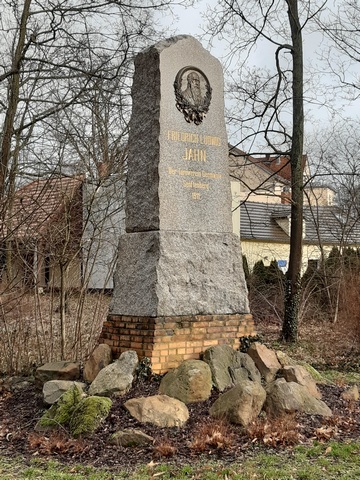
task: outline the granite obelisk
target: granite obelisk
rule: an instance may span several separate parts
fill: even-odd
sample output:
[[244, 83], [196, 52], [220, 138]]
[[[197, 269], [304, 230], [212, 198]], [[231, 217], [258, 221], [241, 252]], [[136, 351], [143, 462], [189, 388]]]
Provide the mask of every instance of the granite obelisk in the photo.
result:
[[244, 276], [239, 238], [232, 233], [230, 182], [228, 160], [228, 147], [224, 116], [223, 72], [220, 63], [191, 36], [178, 36], [158, 43], [136, 56], [132, 91], [133, 107], [130, 125], [126, 203], [126, 233], [120, 238], [114, 291], [109, 316], [102, 331], [102, 341], [109, 343], [116, 354], [131, 348], [152, 359], [153, 371], [162, 372], [177, 365], [185, 358], [197, 358], [203, 350], [212, 345], [227, 343], [235, 347], [239, 345], [239, 337], [253, 332], [252, 318], [249, 312], [247, 292]]

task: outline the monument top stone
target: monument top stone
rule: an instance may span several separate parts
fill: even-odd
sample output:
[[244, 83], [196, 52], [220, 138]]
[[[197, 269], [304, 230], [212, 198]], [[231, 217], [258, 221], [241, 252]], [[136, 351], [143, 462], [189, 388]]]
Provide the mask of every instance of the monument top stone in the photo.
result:
[[170, 231], [222, 233], [232, 231], [231, 210], [231, 198], [228, 161], [228, 148], [224, 117], [223, 76], [221, 64], [191, 36], [179, 36], [160, 42], [136, 56], [133, 89], [133, 112], [130, 124], [126, 222], [126, 232], [137, 232], [153, 230]]

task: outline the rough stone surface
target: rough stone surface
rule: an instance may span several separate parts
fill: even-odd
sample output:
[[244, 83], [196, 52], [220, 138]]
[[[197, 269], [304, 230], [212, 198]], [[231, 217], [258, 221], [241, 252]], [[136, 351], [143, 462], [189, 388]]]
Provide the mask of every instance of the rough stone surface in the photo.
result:
[[[224, 117], [223, 73], [220, 62], [207, 52], [197, 40], [189, 36], [179, 36], [158, 43], [138, 55], [135, 61], [135, 72], [132, 91], [133, 109], [130, 123], [126, 205], [126, 233], [120, 240], [115, 286], [110, 311], [112, 315], [155, 316], [249, 313], [246, 284], [244, 276], [239, 237], [232, 233], [230, 180], [228, 162], [228, 145]], [[210, 106], [205, 119], [199, 124], [185, 121], [183, 112], [179, 111], [173, 82], [185, 67], [201, 71], [203, 97], [206, 76], [212, 90]], [[186, 88], [187, 73], [181, 88]]]
[[83, 398], [76, 407], [69, 422], [70, 431], [73, 437], [84, 437], [89, 435], [96, 430], [105, 419], [109, 413], [113, 402], [108, 398], [95, 396]]
[[209, 366], [204, 362], [200, 360], [186, 360], [177, 368], [167, 373], [162, 379], [159, 390], [160, 393], [180, 400], [186, 404], [203, 401], [207, 400], [210, 397], [212, 386], [211, 372]]
[[258, 383], [247, 380], [241, 384], [237, 385], [227, 392], [221, 395], [220, 396], [211, 407], [209, 411], [211, 416], [218, 418], [225, 418], [231, 422], [245, 426], [246, 426], [258, 416], [262, 408], [265, 401], [266, 395], [265, 389]]
[[280, 415], [284, 413], [289, 413], [300, 412], [314, 415], [329, 416], [333, 415], [330, 409], [323, 401], [311, 396], [307, 388], [294, 382], [288, 382], [283, 378], [279, 378], [268, 385], [266, 401], [264, 407], [265, 410], [272, 415]]
[[277, 372], [281, 369], [281, 365], [278, 360], [275, 352], [269, 349], [264, 345], [258, 342], [254, 342], [247, 351], [248, 355], [252, 358], [261, 375], [265, 380], [266, 382], [270, 382], [275, 379]]
[[280, 371], [280, 375], [288, 382], [295, 382], [306, 387], [311, 395], [321, 400], [321, 393], [317, 387], [316, 383], [313, 379], [309, 372], [302, 366], [297, 365], [295, 366], [286, 366]]
[[75, 386], [77, 386], [82, 392], [86, 388], [86, 384], [80, 382], [76, 382], [65, 380], [50, 380], [43, 385], [43, 397], [44, 401], [47, 405], [51, 405], [57, 402], [62, 395], [67, 391]]
[[[126, 209], [126, 232], [157, 230], [203, 232], [232, 232], [231, 209], [231, 198], [229, 177], [227, 137], [224, 118], [224, 95], [223, 74], [220, 62], [207, 51], [195, 38], [188, 36], [180, 36], [157, 43], [139, 54], [135, 60], [135, 71], [132, 90], [133, 106], [132, 115], [130, 123]], [[206, 75], [213, 91], [209, 111], [202, 123], [198, 125], [186, 122], [183, 113], [177, 109], [174, 87], [174, 81], [179, 71], [189, 65], [193, 65]], [[186, 159], [186, 148], [206, 150], [206, 160]], [[191, 184], [184, 186], [185, 181], [201, 182], [205, 187], [201, 188]], [[200, 197], [194, 201], [192, 197], [192, 193], [200, 193]], [[205, 176], [216, 173], [215, 177]]]
[[132, 416], [142, 423], [149, 423], [161, 427], [181, 427], [189, 419], [189, 413], [185, 404], [179, 400], [165, 395], [155, 395], [155, 396], [135, 398], [125, 402], [124, 406]]
[[89, 395], [96, 395], [108, 397], [112, 395], [121, 396], [128, 392], [133, 384], [135, 372], [138, 365], [138, 358], [135, 351], [127, 351], [122, 353], [120, 357], [114, 362], [101, 370], [89, 388]]
[[213, 382], [216, 388], [220, 391], [243, 382], [247, 380], [251, 380], [260, 383], [261, 381], [261, 376], [250, 356], [244, 353], [233, 350], [229, 345], [220, 345], [211, 347], [204, 352], [203, 359], [206, 363], [208, 363], [211, 370]]
[[35, 382], [38, 387], [42, 387], [45, 382], [52, 380], [67, 380], [71, 381], [79, 379], [80, 375], [80, 368], [79, 364], [69, 361], [59, 361], [45, 364], [37, 368], [35, 375]]
[[36, 425], [35, 428], [36, 431], [42, 431], [51, 430], [59, 427], [60, 426], [67, 426], [71, 419], [76, 408], [82, 399], [83, 391], [76, 384], [64, 393], [60, 398], [57, 403], [53, 404], [43, 415]]
[[119, 245], [119, 264], [115, 278], [116, 286], [110, 308], [110, 314], [141, 316], [175, 316], [180, 315], [249, 313], [249, 309], [246, 289], [242, 275], [242, 263], [238, 237], [232, 234], [191, 233], [173, 232], [142, 232], [122, 235]]
[[148, 445], [154, 442], [154, 438], [137, 429], [126, 429], [114, 433], [109, 439], [109, 443], [114, 445], [128, 447], [136, 447]]
[[359, 394], [359, 390], [357, 386], [358, 385], [354, 385], [349, 388], [347, 388], [343, 393], [342, 391], [341, 397], [345, 400], [350, 402], [354, 402], [358, 401], [360, 397]]
[[85, 381], [92, 383], [100, 371], [102, 369], [111, 363], [112, 359], [112, 354], [111, 347], [106, 344], [99, 344], [94, 350], [89, 357], [84, 366], [83, 377]]
[[275, 352], [278, 360], [282, 367], [288, 366], [292, 366], [296, 365], [296, 362], [290, 357], [285, 353], [279, 350]]

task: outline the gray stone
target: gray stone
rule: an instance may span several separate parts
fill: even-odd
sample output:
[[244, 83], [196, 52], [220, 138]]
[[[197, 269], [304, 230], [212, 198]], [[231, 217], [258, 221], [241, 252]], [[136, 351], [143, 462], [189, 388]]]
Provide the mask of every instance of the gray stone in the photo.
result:
[[52, 380], [67, 380], [71, 381], [79, 379], [80, 375], [80, 365], [77, 363], [69, 361], [60, 361], [56, 362], [51, 362], [38, 367], [35, 373], [35, 382], [38, 387], [42, 387], [45, 382]]
[[111, 347], [106, 344], [99, 344], [94, 350], [89, 357], [84, 366], [83, 376], [84, 380], [91, 383], [96, 377], [100, 370], [111, 363], [112, 358], [112, 354]]
[[119, 431], [115, 432], [110, 438], [109, 443], [114, 445], [128, 447], [136, 447], [148, 445], [154, 442], [154, 438], [146, 434], [140, 430], [134, 429], [126, 429]]
[[77, 386], [82, 392], [86, 388], [86, 384], [80, 382], [76, 382], [67, 380], [50, 380], [43, 385], [43, 397], [44, 401], [47, 405], [51, 405], [57, 402], [62, 395], [64, 393], [75, 386]]
[[243, 313], [248, 311], [247, 296], [242, 295], [244, 285], [239, 274], [242, 268], [242, 260], [235, 252], [239, 251], [239, 239], [231, 234], [213, 234], [170, 232], [141, 232], [122, 236], [119, 243], [118, 262], [119, 267], [115, 276], [116, 287], [110, 308], [112, 314], [143, 316], [160, 316], [210, 314], [224, 314]]
[[89, 387], [89, 394], [103, 396], [107, 397], [112, 395], [119, 396], [123, 395], [129, 391], [133, 383], [137, 366], [138, 366], [138, 358], [135, 351], [127, 351], [122, 353], [120, 357], [113, 363], [103, 368]]
[[124, 406], [132, 416], [142, 423], [149, 423], [161, 427], [180, 427], [185, 424], [189, 417], [189, 413], [185, 404], [179, 400], [165, 395], [154, 395], [156, 396], [133, 398], [124, 403]]
[[[132, 91], [133, 107], [130, 125], [126, 212], [126, 232], [133, 232], [154, 230], [232, 233], [231, 208], [231, 197], [229, 181], [228, 147], [224, 116], [224, 95], [223, 74], [220, 62], [207, 51], [195, 38], [188, 36], [178, 36], [158, 43], [137, 55], [135, 62], [135, 71]], [[174, 82], [179, 71], [192, 64], [206, 75], [212, 89], [210, 108], [206, 117], [199, 125], [186, 121], [183, 114], [177, 109]], [[206, 151], [206, 159], [186, 159], [186, 148]], [[208, 186], [204, 188], [183, 185], [185, 181], [201, 183]], [[199, 200], [192, 200], [192, 193], [201, 193]], [[219, 178], [211, 178], [210, 174], [215, 174]]]
[[166, 395], [180, 400], [186, 404], [203, 401], [207, 400], [210, 397], [212, 386], [211, 372], [209, 366], [204, 362], [200, 360], [186, 360], [177, 368], [167, 373], [163, 378], [160, 385], [159, 392]]
[[203, 359], [205, 362], [209, 364], [212, 374], [212, 379], [216, 388], [220, 391], [243, 382], [247, 380], [251, 380], [260, 383], [261, 381], [261, 376], [250, 356], [244, 353], [233, 350], [229, 345], [220, 345], [211, 347], [204, 352]]
[[262, 377], [264, 378], [266, 382], [270, 382], [274, 380], [278, 371], [281, 369], [281, 365], [278, 360], [275, 352], [269, 349], [264, 345], [258, 342], [253, 342], [247, 352], [248, 354], [253, 360]]
[[321, 400], [314, 397], [310, 394], [307, 388], [294, 382], [288, 382], [283, 378], [279, 378], [267, 386], [267, 395], [264, 408], [268, 413], [274, 416], [280, 415], [284, 413], [291, 413], [300, 412], [313, 415], [330, 416], [332, 415], [330, 408]]
[[300, 365], [294, 366], [286, 366], [280, 371], [280, 375], [284, 377], [287, 382], [295, 382], [306, 387], [311, 395], [317, 398], [321, 399], [321, 393], [318, 388], [314, 380], [308, 371], [304, 367]]
[[[132, 92], [133, 110], [130, 124], [126, 208], [126, 233], [120, 239], [118, 261], [113, 298], [110, 308], [110, 314], [136, 316], [207, 315], [248, 313], [249, 309], [239, 239], [232, 231], [230, 182], [228, 162], [228, 146], [224, 118], [223, 75], [220, 63], [193, 38], [188, 36], [179, 36], [156, 44], [138, 55], [135, 61], [135, 72]], [[201, 97], [205, 98], [207, 84], [212, 88], [210, 105], [206, 118], [199, 122], [186, 121], [183, 108], [179, 108], [179, 99], [174, 90], [174, 80], [179, 78], [180, 91], [185, 91], [189, 71], [200, 76]]]
[[245, 426], [246, 426], [258, 416], [262, 408], [265, 401], [266, 395], [265, 389], [258, 383], [247, 380], [233, 388], [219, 397], [211, 407], [209, 411], [211, 416], [218, 418], [225, 418], [231, 422]]

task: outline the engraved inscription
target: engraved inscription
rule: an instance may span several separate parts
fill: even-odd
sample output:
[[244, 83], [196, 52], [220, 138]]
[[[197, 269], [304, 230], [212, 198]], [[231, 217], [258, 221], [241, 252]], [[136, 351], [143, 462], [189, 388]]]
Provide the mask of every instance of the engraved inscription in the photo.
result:
[[222, 145], [220, 137], [209, 135], [201, 135], [193, 133], [188, 132], [184, 132], [172, 130], [168, 130], [167, 135], [168, 140], [176, 142], [181, 142], [194, 143], [202, 145], [216, 146], [219, 147]]
[[185, 155], [181, 158], [183, 158], [183, 160], [199, 162], [206, 162], [206, 150], [204, 149], [199, 149], [185, 148]]

